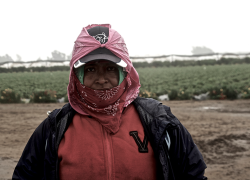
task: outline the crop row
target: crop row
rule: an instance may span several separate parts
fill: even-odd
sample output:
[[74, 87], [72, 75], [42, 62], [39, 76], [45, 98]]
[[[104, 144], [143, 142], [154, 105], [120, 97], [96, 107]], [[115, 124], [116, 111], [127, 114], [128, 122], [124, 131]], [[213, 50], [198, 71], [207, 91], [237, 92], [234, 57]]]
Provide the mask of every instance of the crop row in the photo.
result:
[[164, 68], [141, 68], [137, 69], [140, 76], [141, 86], [141, 92], [150, 92], [156, 94], [150, 96], [158, 96], [162, 94], [168, 94], [171, 96], [170, 99], [190, 99], [194, 95], [196, 95], [209, 92], [212, 99], [219, 99], [223, 98], [234, 99], [240, 96], [243, 98], [248, 98], [250, 90], [250, 65], [219, 65], [215, 66], [204, 66], [186, 67]]
[[[245, 64], [243, 65], [227, 65], [205, 66], [183, 67], [173, 67], [151, 68], [137, 68], [140, 78], [141, 85], [140, 96], [156, 98], [160, 95], [164, 94], [168, 94], [171, 100], [178, 99], [183, 100], [192, 98], [193, 95], [209, 92], [210, 98], [213, 99], [236, 99], [237, 97], [246, 98], [250, 98], [250, 64]], [[55, 99], [66, 97], [67, 91], [67, 87], [69, 80], [69, 71], [58, 71], [54, 72], [41, 72], [5, 73], [1, 73], [0, 76], [0, 102], [6, 101], [6, 92], [10, 92], [18, 98], [23, 98], [34, 99], [35, 96], [40, 93], [50, 92], [51, 96]], [[37, 97], [43, 100], [43, 94]]]

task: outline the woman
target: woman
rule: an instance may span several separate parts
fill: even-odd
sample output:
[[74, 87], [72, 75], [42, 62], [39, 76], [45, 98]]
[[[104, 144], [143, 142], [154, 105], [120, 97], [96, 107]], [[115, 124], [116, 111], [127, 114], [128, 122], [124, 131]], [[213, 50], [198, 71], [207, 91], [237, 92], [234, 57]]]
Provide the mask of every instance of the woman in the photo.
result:
[[147, 99], [138, 97], [140, 85], [138, 75], [132, 64], [124, 41], [120, 34], [111, 28], [107, 23], [103, 25], [90, 25], [84, 28], [76, 40], [70, 65], [71, 69], [68, 90], [69, 103], [61, 109], [56, 109], [40, 124], [31, 137], [14, 171], [13, 179], [133, 179], [207, 179], [203, 176], [206, 166], [202, 156], [187, 130], [182, 125], [176, 117], [171, 113], [170, 108], [153, 99]]

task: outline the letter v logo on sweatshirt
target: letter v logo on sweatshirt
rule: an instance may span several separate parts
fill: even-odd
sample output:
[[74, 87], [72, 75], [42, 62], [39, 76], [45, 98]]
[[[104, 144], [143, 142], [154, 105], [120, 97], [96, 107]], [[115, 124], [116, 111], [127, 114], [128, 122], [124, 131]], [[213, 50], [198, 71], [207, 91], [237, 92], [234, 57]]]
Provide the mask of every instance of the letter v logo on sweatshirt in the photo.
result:
[[135, 141], [138, 146], [138, 151], [141, 153], [148, 153], [148, 149], [147, 144], [148, 146], [148, 141], [146, 135], [145, 136], [143, 142], [141, 141], [138, 135], [138, 132], [136, 131], [131, 131], [129, 132], [130, 136], [131, 136], [133, 137]]

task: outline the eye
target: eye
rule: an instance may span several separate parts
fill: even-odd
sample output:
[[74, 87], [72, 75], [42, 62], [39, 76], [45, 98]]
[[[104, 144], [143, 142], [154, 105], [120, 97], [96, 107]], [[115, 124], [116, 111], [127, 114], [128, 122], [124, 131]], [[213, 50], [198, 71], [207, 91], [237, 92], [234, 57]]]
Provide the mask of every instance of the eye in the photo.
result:
[[110, 66], [112, 67], [107, 67], [107, 70], [110, 71], [114, 71], [118, 68], [114, 67]]
[[87, 72], [94, 72], [95, 70], [95, 68], [91, 67], [89, 67], [84, 70]]

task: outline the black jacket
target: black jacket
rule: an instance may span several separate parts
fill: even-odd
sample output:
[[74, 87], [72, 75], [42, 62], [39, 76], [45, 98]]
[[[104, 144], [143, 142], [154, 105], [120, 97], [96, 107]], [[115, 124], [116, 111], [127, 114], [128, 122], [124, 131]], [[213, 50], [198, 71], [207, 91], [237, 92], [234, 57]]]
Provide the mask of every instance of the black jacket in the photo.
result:
[[[206, 165], [200, 152], [194, 143], [190, 134], [175, 116], [171, 113], [170, 108], [153, 99], [138, 98], [133, 101], [138, 113], [146, 134], [152, 146], [157, 163], [157, 179], [163, 179], [167, 180], [174, 179], [196, 180], [207, 179], [204, 175], [204, 172]], [[59, 180], [58, 171], [59, 165], [57, 151], [61, 140], [64, 134], [76, 113], [69, 103], [63, 106], [63, 108], [54, 110], [37, 128], [29, 140], [17, 165], [14, 171], [12, 179], [15, 180], [37, 180], [41, 179], [46, 180]], [[165, 139], [167, 130], [171, 141], [170, 147], [169, 151]]]

